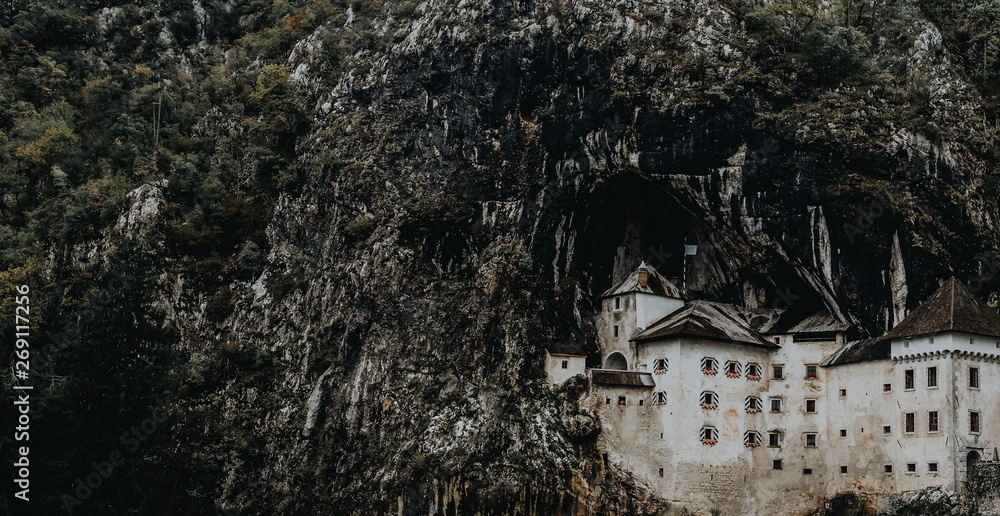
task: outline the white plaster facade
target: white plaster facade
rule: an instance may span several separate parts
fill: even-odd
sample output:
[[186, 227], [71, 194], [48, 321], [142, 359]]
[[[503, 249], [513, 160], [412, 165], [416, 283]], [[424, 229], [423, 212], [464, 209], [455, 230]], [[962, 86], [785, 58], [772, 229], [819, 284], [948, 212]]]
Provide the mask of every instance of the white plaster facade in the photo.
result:
[[[992, 449], [1000, 443], [1000, 337], [946, 331], [903, 338], [844, 343], [844, 325], [790, 325], [796, 332], [783, 334], [773, 319], [748, 333], [749, 319], [738, 320], [733, 305], [666, 299], [660, 303], [647, 302], [633, 293], [615, 292], [602, 300], [603, 312], [596, 317], [602, 361], [613, 353], [623, 353], [632, 372], [616, 385], [614, 372], [591, 371], [590, 400], [601, 414], [603, 428], [599, 443], [607, 450], [609, 460], [632, 472], [677, 508], [684, 507], [705, 514], [716, 508], [724, 514], [804, 514], [817, 507], [822, 500], [846, 491], [890, 493], [940, 486], [960, 493], [969, 457], [997, 460]], [[707, 357], [715, 360], [715, 374], [703, 371]], [[657, 318], [648, 308], [640, 318], [639, 306], [663, 309]], [[727, 374], [727, 362], [739, 364], [734, 374]], [[760, 406], [749, 406], [750, 396], [760, 400]], [[752, 364], [760, 378], [748, 376]], [[905, 384], [912, 373], [913, 386]]]

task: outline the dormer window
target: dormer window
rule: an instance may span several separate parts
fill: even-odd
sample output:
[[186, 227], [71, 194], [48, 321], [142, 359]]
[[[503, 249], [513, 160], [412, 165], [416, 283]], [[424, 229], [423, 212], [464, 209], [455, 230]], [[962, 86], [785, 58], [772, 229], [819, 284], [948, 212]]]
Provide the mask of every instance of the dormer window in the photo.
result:
[[653, 368], [653, 374], [664, 374], [668, 369], [668, 363], [667, 359], [663, 358], [659, 358], [654, 361]]
[[707, 375], [713, 375], [717, 374], [717, 363], [715, 359], [710, 357], [706, 357], [702, 359], [701, 368], [703, 373]]
[[741, 375], [741, 368], [739, 362], [732, 361], [728, 361], [726, 365], [726, 376], [730, 378], [739, 378]]
[[718, 409], [718, 396], [715, 392], [707, 391], [702, 392], [700, 397], [701, 401], [701, 407], [705, 409]]

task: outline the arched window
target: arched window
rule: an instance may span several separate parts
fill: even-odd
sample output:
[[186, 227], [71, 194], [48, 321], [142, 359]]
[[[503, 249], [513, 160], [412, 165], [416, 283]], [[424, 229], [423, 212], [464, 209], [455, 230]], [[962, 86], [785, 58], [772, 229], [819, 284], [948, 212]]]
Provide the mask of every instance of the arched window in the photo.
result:
[[604, 365], [604, 369], [613, 370], [628, 370], [627, 361], [624, 355], [619, 352], [614, 352], [609, 355]]

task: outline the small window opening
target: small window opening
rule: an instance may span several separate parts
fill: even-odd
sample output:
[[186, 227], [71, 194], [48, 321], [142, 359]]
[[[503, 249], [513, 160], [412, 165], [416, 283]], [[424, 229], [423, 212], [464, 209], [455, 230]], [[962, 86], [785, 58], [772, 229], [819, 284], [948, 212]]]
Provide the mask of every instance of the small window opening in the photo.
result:
[[806, 475], [811, 475], [812, 473], [812, 469], [810, 468], [804, 468], [803, 470], [803, 474]]
[[884, 468], [884, 472], [887, 474], [891, 474], [893, 471], [892, 465], [885, 465]]
[[813, 433], [809, 433], [807, 434], [806, 435], [806, 447], [816, 447], [817, 438], [817, 434]]
[[805, 408], [805, 412], [808, 413], [816, 413], [816, 400], [812, 399], [807, 399], [809, 400], [806, 400]]
[[917, 469], [917, 467], [916, 463], [907, 463], [907, 472], [910, 473], [916, 473]]
[[890, 383], [884, 383], [883, 386], [883, 391], [884, 393], [888, 393], [892, 391], [892, 384]]
[[619, 406], [623, 406], [627, 405], [627, 398], [624, 396], [619, 396], [618, 399], [618, 404]]
[[934, 462], [930, 463], [928, 463], [928, 471], [932, 473], [934, 473], [938, 472], [938, 463]]
[[847, 429], [840, 429], [840, 437], [847, 437]]
[[841, 466], [840, 469], [841, 474], [847, 474], [848, 472], [848, 466]]
[[890, 435], [891, 433], [891, 425], [883, 425], [883, 434], [886, 435]]
[[782, 468], [782, 460], [780, 459], [774, 459], [772, 462], [772, 468], [775, 470], [781, 470]]
[[569, 364], [568, 360], [563, 360], [561, 363], [561, 368], [564, 369], [568, 369], [568, 364]]
[[842, 388], [840, 389], [839, 390], [839, 396], [842, 398], [846, 398], [847, 394], [847, 389]]

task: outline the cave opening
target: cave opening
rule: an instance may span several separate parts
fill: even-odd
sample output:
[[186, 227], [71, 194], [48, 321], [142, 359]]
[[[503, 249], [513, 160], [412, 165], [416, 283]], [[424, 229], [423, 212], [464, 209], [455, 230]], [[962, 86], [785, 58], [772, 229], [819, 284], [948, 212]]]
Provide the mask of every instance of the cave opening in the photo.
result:
[[666, 188], [634, 174], [620, 176], [604, 187], [596, 190], [582, 202], [574, 219], [583, 222], [578, 230], [574, 255], [579, 259], [572, 265], [580, 269], [588, 279], [595, 302], [601, 293], [632, 272], [642, 260], [672, 281], [682, 282], [685, 241], [693, 243], [690, 214]]

